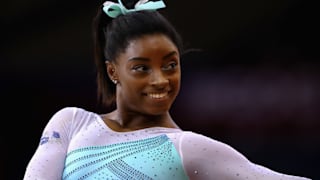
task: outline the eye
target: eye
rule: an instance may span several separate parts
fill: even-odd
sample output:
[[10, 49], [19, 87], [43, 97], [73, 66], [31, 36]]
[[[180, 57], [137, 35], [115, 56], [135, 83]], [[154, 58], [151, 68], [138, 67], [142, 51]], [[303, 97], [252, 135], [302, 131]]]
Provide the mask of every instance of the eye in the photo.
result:
[[177, 67], [177, 62], [171, 62], [169, 63], [162, 68], [162, 69], [166, 71], [173, 70]]
[[132, 68], [132, 69], [137, 72], [148, 72], [149, 70], [149, 68], [147, 66], [143, 65], [137, 65]]

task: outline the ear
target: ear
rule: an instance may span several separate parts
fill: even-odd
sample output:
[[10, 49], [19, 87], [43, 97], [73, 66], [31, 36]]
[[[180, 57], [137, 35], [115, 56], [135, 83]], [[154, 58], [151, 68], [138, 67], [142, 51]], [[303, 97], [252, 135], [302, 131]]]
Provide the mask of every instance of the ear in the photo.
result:
[[118, 80], [118, 77], [115, 64], [109, 61], [105, 61], [106, 65], [107, 72], [109, 77], [112, 82], [113, 80], [113, 82]]

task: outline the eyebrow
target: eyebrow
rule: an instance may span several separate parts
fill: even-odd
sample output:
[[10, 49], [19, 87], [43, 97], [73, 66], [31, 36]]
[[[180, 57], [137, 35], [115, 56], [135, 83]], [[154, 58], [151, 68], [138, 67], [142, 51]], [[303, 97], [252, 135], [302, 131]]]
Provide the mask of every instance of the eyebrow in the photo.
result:
[[[130, 58], [127, 60], [132, 61], [136, 60], [141, 61], [150, 61], [150, 59], [149, 58], [139, 57], [132, 57], [134, 58]], [[175, 51], [173, 51], [164, 56], [163, 57], [162, 59], [164, 60], [174, 55], [179, 54]]]

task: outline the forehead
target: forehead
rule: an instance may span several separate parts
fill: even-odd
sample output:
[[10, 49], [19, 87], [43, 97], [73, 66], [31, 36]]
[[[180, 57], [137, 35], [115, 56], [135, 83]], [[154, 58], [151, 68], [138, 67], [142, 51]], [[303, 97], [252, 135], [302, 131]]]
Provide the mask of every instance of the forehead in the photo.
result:
[[135, 55], [137, 56], [146, 54], [155, 54], [166, 53], [170, 52], [175, 51], [179, 53], [177, 48], [175, 44], [166, 35], [160, 34], [153, 34], [149, 35], [144, 35], [137, 38], [133, 39], [129, 42], [127, 47], [123, 53], [131, 56]]

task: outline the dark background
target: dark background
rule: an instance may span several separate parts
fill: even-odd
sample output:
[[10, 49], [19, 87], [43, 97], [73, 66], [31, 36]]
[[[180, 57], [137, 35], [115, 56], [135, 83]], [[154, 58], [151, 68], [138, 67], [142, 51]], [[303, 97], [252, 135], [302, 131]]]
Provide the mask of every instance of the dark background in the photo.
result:
[[[320, 144], [319, 137], [319, 107], [320, 103], [319, 94], [319, 23], [318, 7], [310, 2], [301, 0], [262, 0], [196, 1], [187, 0], [183, 1], [166, 1], [167, 8], [161, 11], [178, 29], [185, 41], [187, 47], [196, 50], [182, 56], [182, 89], [171, 111], [172, 115], [181, 128], [201, 133], [229, 144], [242, 153], [252, 161], [283, 173], [305, 176], [315, 179], [320, 179], [318, 172], [320, 168], [319, 157]], [[91, 21], [97, 8], [103, 1], [70, 0], [66, 1], [50, 0], [45, 1], [30, 0], [1, 2], [1, 52], [0, 56], [2, 117], [1, 135], [2, 151], [0, 179], [22, 179], [26, 165], [37, 147], [42, 130], [55, 111], [67, 106], [76, 106], [101, 113], [105, 111], [96, 106], [95, 83], [91, 35]]]

